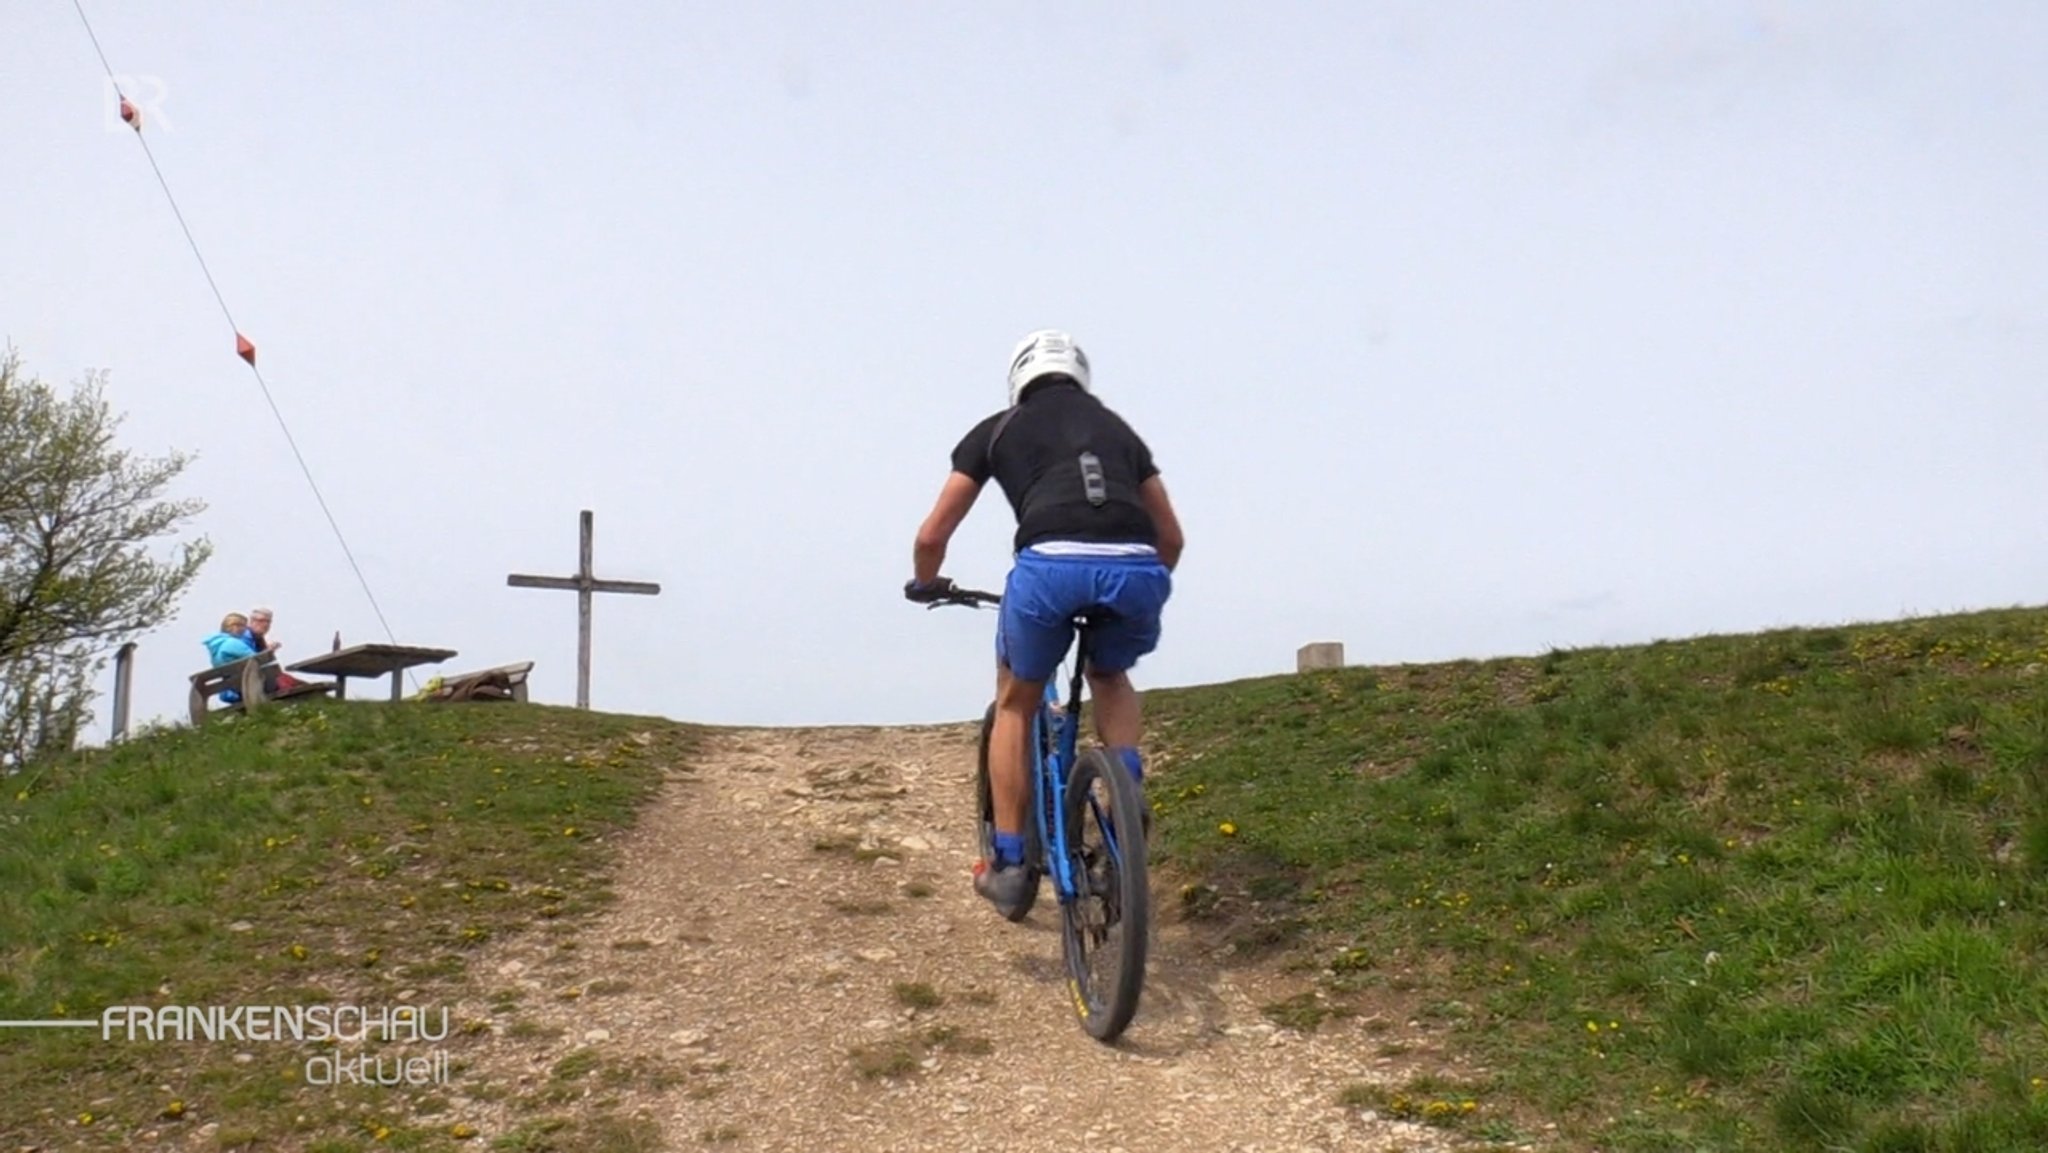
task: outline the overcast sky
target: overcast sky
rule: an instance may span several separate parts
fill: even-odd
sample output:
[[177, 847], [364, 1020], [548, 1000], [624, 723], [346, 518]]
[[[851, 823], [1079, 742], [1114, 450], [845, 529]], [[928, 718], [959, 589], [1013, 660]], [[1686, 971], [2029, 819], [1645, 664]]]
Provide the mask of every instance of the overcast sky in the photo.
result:
[[[1149, 439], [1189, 539], [1146, 688], [1285, 672], [1304, 641], [1341, 640], [1351, 663], [1423, 661], [2048, 601], [2048, 225], [2048, 10], [2037, 3], [660, 4], [84, 2], [97, 34], [297, 442], [400, 641], [460, 650], [442, 672], [533, 658], [536, 699], [574, 702], [575, 597], [506, 587], [506, 573], [573, 570], [578, 509], [595, 509], [598, 575], [662, 582], [661, 596], [597, 599], [594, 705], [716, 723], [914, 722], [975, 716], [991, 690], [993, 613], [927, 612], [900, 599], [914, 537], [962, 433], [1002, 404], [1009, 349], [1030, 328], [1067, 327], [1091, 354], [1100, 394]], [[383, 634], [132, 134], [115, 119], [105, 72], [70, 0], [0, 0], [1, 336], [47, 381], [105, 369], [132, 448], [200, 452], [183, 481], [218, 552], [173, 622], [140, 642], [135, 717], [175, 716], [222, 613], [270, 603], [288, 660]], [[1000, 588], [1013, 522], [992, 488], [955, 539], [945, 570], [962, 583]]]

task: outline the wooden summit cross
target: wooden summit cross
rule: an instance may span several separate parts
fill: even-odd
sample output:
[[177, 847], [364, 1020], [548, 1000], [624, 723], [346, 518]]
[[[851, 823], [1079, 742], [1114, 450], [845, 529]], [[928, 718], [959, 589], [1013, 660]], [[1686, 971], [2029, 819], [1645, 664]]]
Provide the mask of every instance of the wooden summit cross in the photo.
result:
[[592, 595], [597, 592], [659, 595], [659, 583], [596, 579], [592, 571], [593, 533], [593, 514], [591, 510], [582, 510], [580, 516], [580, 562], [577, 574], [572, 577], [554, 577], [520, 574], [508, 574], [508, 586], [577, 591], [579, 620], [577, 708], [589, 708], [589, 688], [591, 645]]

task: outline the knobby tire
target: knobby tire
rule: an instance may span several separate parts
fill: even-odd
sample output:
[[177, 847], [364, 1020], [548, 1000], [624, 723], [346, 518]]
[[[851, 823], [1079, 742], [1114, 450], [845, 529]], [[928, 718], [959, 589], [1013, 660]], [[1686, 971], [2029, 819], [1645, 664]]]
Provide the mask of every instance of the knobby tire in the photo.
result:
[[[1104, 880], [1104, 892], [1085, 891], [1063, 907], [1062, 943], [1076, 1009], [1085, 1030], [1098, 1041], [1112, 1042], [1122, 1034], [1135, 1014], [1142, 990], [1150, 925], [1148, 869], [1139, 786], [1120, 762], [1098, 746], [1080, 753], [1069, 783], [1064, 815], [1078, 883], [1089, 889]], [[1092, 914], [1114, 903], [1115, 923], [1106, 930], [1117, 937], [1116, 963], [1112, 974], [1093, 973], [1101, 943], [1092, 939]], [[1092, 825], [1097, 853], [1110, 861], [1107, 878], [1101, 865], [1084, 873], [1083, 852]], [[1091, 790], [1098, 779], [1107, 785], [1107, 813], [1099, 812]], [[1118, 848], [1115, 857], [1109, 859], [1099, 819], [1105, 816]], [[1092, 977], [1101, 977], [1107, 995], [1091, 996]]]

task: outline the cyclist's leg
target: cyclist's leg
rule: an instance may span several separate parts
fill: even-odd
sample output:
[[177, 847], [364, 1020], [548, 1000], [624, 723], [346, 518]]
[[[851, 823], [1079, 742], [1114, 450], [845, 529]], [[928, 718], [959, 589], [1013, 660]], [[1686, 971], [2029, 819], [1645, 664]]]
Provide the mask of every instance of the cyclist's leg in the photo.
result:
[[1104, 746], [1115, 749], [1134, 748], [1142, 738], [1142, 721], [1139, 700], [1127, 670], [1109, 671], [1091, 666], [1087, 677], [1091, 696], [1097, 737]]
[[1067, 596], [1061, 571], [1042, 561], [1020, 556], [1007, 580], [998, 618], [996, 643], [998, 662], [996, 714], [991, 732], [989, 762], [997, 858], [977, 879], [976, 889], [1001, 908], [1017, 905], [1032, 883], [1028, 871], [1020, 868], [1025, 823], [1029, 818], [1030, 772], [1029, 735], [1033, 717], [1042, 700], [1045, 685], [1072, 640], [1071, 614], [1058, 611]]
[[1128, 674], [1141, 658], [1156, 650], [1161, 634], [1161, 614], [1171, 592], [1171, 574], [1156, 560], [1117, 559], [1100, 563], [1095, 572], [1096, 599], [1110, 614], [1094, 629], [1090, 643], [1089, 682], [1094, 701], [1097, 734], [1103, 745], [1116, 751], [1135, 777], [1142, 781], [1142, 717], [1139, 698]]
[[[989, 759], [990, 789], [1000, 857], [1009, 857], [1004, 850], [1021, 845], [1022, 832], [1028, 816], [1029, 774], [1028, 737], [1033, 713], [1043, 689], [1043, 683], [1021, 679], [1009, 669], [999, 627], [995, 720], [991, 728]], [[1010, 860], [999, 860], [991, 864], [1014, 863]]]

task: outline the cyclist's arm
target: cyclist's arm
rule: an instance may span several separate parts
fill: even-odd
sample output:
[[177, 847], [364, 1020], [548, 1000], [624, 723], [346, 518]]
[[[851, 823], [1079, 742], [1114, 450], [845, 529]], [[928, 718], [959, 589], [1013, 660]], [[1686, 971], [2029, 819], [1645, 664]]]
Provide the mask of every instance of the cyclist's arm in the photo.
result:
[[1158, 548], [1162, 561], [1170, 571], [1176, 566], [1184, 546], [1183, 532], [1160, 476], [1156, 472], [1143, 482], [1139, 490], [1141, 501], [1154, 522], [1158, 538]]
[[917, 532], [913, 556], [915, 579], [921, 584], [928, 584], [938, 577], [950, 539], [977, 499], [982, 483], [963, 473], [955, 471], [950, 473], [934, 506]]

